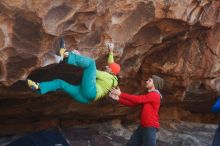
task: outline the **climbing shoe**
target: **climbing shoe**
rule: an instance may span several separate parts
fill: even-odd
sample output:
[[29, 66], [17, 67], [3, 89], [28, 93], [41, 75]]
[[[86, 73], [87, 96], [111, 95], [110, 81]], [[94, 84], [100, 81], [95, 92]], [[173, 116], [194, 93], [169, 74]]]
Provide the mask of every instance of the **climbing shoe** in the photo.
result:
[[67, 55], [68, 57], [68, 52], [66, 51], [64, 38], [62, 37], [61, 36], [60, 44], [59, 48], [60, 47], [59, 53], [62, 58], [66, 57]]
[[32, 89], [34, 90], [38, 90], [39, 88], [39, 84], [29, 79], [27, 81], [28, 86]]
[[60, 42], [60, 46], [58, 47], [62, 48], [65, 48], [65, 42], [63, 37], [62, 35]]
[[66, 58], [66, 56], [68, 52], [67, 53], [65, 48], [61, 48], [60, 51], [60, 56], [64, 58], [65, 56]]

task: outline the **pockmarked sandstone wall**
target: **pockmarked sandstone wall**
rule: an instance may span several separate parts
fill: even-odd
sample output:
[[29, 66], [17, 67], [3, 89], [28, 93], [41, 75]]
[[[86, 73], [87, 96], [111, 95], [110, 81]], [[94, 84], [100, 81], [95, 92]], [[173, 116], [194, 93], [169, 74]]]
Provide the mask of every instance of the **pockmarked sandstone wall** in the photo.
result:
[[186, 120], [200, 122], [216, 122], [216, 116], [210, 113], [210, 108], [220, 90], [220, 62], [219, 58], [220, 52], [220, 1], [216, 0], [134, 0], [97, 0], [61, 0], [57, 1], [51, 0], [0, 0], [0, 7], [0, 123], [1, 135], [13, 134], [18, 132], [42, 129], [59, 125], [67, 125], [81, 120], [94, 121], [99, 121], [117, 118], [125, 119], [137, 119], [130, 113], [138, 113], [138, 108], [128, 108], [118, 104], [107, 97], [91, 105], [83, 105], [76, 103], [67, 95], [61, 92], [51, 93], [41, 96], [33, 92], [26, 87], [25, 80], [29, 78], [38, 81], [50, 80], [54, 78], [60, 78], [76, 84], [80, 82], [82, 70], [63, 64], [55, 64], [55, 55], [59, 48], [59, 41], [61, 36], [65, 38], [67, 50], [78, 48], [82, 54], [96, 59], [98, 69], [106, 65], [108, 50], [103, 47], [106, 40], [111, 39], [115, 44], [115, 61], [121, 64], [120, 86], [123, 91], [135, 94], [140, 94], [146, 92], [142, 83], [152, 74], [160, 75], [165, 81], [165, 87], [162, 91], [163, 97], [160, 114], [162, 120]]

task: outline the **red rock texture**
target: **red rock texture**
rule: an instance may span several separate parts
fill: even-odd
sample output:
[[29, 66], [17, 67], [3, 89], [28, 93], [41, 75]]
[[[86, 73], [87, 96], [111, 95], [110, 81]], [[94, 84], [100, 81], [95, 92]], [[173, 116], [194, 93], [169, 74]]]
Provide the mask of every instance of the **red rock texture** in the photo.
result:
[[60, 125], [61, 121], [83, 119], [95, 120], [117, 118], [124, 118], [132, 111], [137, 109], [129, 109], [115, 103], [108, 99], [105, 99], [93, 105], [81, 105], [74, 102], [65, 94], [61, 93], [53, 93], [41, 96], [31, 92], [25, 85], [24, 80], [28, 77], [37, 81], [49, 80], [53, 78], [61, 78], [67, 80], [72, 83], [76, 83], [80, 82], [81, 74], [81, 70], [63, 64], [53, 65], [55, 61], [53, 55], [57, 52], [59, 40], [62, 35], [66, 41], [66, 47], [70, 50], [77, 47], [83, 54], [95, 58], [100, 69], [105, 65], [108, 50], [102, 47], [105, 41], [110, 38], [115, 42], [116, 61], [120, 63], [122, 70], [120, 74], [121, 78], [120, 87], [125, 91], [136, 94], [146, 92], [142, 86], [144, 81], [152, 74], [157, 74], [164, 78], [165, 82], [165, 87], [163, 91], [163, 106], [161, 112], [162, 117], [167, 117], [173, 110], [181, 115], [174, 118], [183, 117], [179, 111], [181, 109], [191, 112], [192, 116], [188, 119], [193, 122], [195, 113], [199, 113], [201, 118], [198, 122], [203, 121], [214, 121], [214, 115], [204, 116], [201, 115], [208, 114], [214, 98], [220, 91], [220, 64], [219, 59], [220, 51], [220, 1], [214, 0], [203, 0], [199, 1], [191, 0], [172, 0], [168, 1], [158, 0], [153, 1], [149, 0], [122, 1], [110, 0], [96, 1], [90, 0], [62, 0], [58, 1], [48, 0], [37, 1], [33, 0], [1, 0], [0, 5], [0, 119], [1, 134], [10, 134], [22, 131], [27, 131]]

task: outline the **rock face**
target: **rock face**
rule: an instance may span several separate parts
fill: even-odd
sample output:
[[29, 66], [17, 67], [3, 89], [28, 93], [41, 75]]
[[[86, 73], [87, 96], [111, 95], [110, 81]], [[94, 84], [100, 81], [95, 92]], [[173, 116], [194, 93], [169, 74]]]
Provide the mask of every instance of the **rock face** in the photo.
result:
[[[208, 114], [212, 103], [220, 88], [220, 62], [219, 58], [220, 52], [220, 1], [206, 0], [197, 1], [193, 0], [142, 0], [128, 1], [104, 0], [100, 1], [88, 0], [62, 0], [58, 1], [48, 0], [37, 1], [33, 0], [1, 0], [0, 5], [0, 119], [0, 135], [17, 133], [23, 131], [31, 131], [60, 125], [79, 120], [101, 120], [117, 118], [127, 119], [130, 112], [137, 113], [137, 109], [129, 109], [108, 99], [104, 99], [92, 105], [81, 105], [74, 102], [65, 94], [57, 92], [41, 96], [31, 92], [25, 85], [24, 80], [28, 77], [37, 81], [49, 80], [55, 78], [61, 78], [76, 84], [80, 82], [82, 70], [63, 64], [56, 64], [54, 55], [57, 51], [60, 37], [64, 36], [68, 50], [78, 48], [85, 55], [95, 58], [99, 69], [106, 64], [107, 49], [103, 47], [104, 42], [109, 38], [113, 40], [115, 44], [116, 61], [120, 63], [122, 70], [120, 74], [121, 78], [120, 88], [124, 91], [137, 94], [145, 92], [142, 83], [152, 74], [157, 74], [165, 79], [165, 87], [163, 91], [163, 104], [161, 111], [162, 120], [170, 119], [185, 120], [200, 122], [213, 122], [217, 120], [214, 115]], [[134, 119], [133, 115], [129, 118]]]
[[[138, 125], [133, 125], [135, 124], [130, 125], [122, 126], [120, 120], [114, 120], [110, 122], [103, 122], [102, 124], [98, 123], [89, 125], [80, 125], [80, 127], [76, 126], [72, 127], [55, 129], [59, 131], [69, 143], [72, 146], [89, 146], [87, 145], [96, 146], [104, 146], [102, 145], [111, 146], [125, 146], [134, 129], [136, 129]], [[213, 139], [216, 126], [211, 124], [203, 124], [183, 122], [172, 122], [169, 127], [165, 126], [158, 131], [157, 136], [157, 145], [160, 146], [210, 146], [212, 143], [212, 139]], [[9, 136], [7, 137], [1, 137], [0, 142], [3, 146], [19, 138], [21, 136]]]

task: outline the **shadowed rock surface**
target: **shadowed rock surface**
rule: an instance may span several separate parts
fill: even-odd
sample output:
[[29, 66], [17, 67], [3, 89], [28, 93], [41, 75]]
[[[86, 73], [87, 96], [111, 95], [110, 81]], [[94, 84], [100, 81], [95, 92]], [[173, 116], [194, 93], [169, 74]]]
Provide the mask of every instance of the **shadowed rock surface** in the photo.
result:
[[37, 1], [33, 0], [0, 0], [0, 130], [0, 135], [8, 135], [39, 130], [59, 126], [73, 125], [79, 121], [83, 123], [115, 119], [120, 119], [124, 121], [132, 121], [137, 118], [139, 108], [128, 108], [118, 104], [107, 97], [91, 105], [84, 105], [76, 103], [67, 95], [61, 92], [51, 93], [41, 96], [28, 89], [24, 80], [30, 78], [36, 81], [44, 81], [59, 78], [75, 84], [80, 82], [82, 70], [63, 64], [56, 64], [54, 55], [57, 51], [60, 37], [63, 36], [66, 42], [66, 46], [69, 50], [77, 48], [85, 55], [96, 59], [98, 68], [101, 69], [106, 63], [108, 50], [102, 46], [107, 38], [112, 38], [115, 44], [116, 61], [121, 64], [120, 87], [124, 91], [135, 94], [140, 94], [146, 92], [143, 87], [143, 82], [152, 74], [160, 75], [165, 81], [165, 87], [162, 92], [163, 96], [162, 106], [160, 111], [161, 121], [180, 120], [202, 123], [215, 123], [219, 121], [218, 117], [210, 113], [210, 108], [220, 88], [220, 62], [219, 58], [220, 52], [220, 1], [208, 0], [172, 0], [168, 1], [156, 0], [133, 0], [127, 1], [105, 0], [101, 1], [85, 0], [62, 0], [58, 1], [48, 0]]
[[[137, 128], [137, 125], [132, 124], [126, 125], [121, 125], [120, 120], [114, 120], [110, 122], [95, 123], [97, 124], [76, 125], [73, 127], [55, 129], [62, 134], [71, 146], [104, 146], [102, 145], [111, 146], [125, 146], [128, 140], [131, 135], [133, 130]], [[157, 134], [158, 139], [156, 144], [159, 146], [210, 146], [213, 138], [215, 129], [216, 129], [216, 125], [208, 124], [200, 124], [196, 123], [182, 122], [173, 121], [169, 124], [163, 122], [163, 128], [161, 128]], [[17, 139], [22, 136], [17, 136], [0, 138], [0, 143], [3, 145], [11, 142]]]

